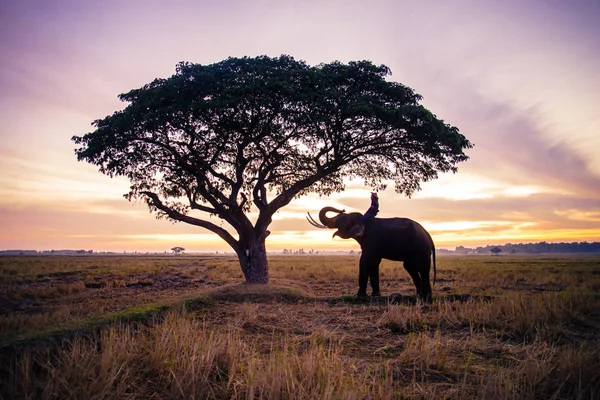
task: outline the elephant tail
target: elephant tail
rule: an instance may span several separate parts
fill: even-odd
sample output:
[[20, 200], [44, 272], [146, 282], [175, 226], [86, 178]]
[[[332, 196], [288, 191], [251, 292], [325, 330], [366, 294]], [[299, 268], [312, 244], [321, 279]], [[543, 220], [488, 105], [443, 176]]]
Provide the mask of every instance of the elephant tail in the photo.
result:
[[435, 285], [436, 281], [436, 257], [435, 246], [433, 243], [433, 239], [432, 242], [432, 250], [433, 258], [434, 274], [433, 285]]
[[436, 266], [436, 258], [435, 245], [431, 236], [427, 231], [431, 244], [432, 248], [433, 264], [434, 270], [434, 274], [433, 285], [435, 285], [436, 281], [436, 273], [437, 275]]

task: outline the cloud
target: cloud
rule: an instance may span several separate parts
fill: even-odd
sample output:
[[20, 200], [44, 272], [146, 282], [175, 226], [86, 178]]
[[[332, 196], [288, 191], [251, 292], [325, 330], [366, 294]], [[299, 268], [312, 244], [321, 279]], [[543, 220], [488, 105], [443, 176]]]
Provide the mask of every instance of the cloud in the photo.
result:
[[582, 221], [587, 224], [588, 223], [600, 223], [600, 211], [583, 211], [575, 209], [569, 209], [565, 210], [558, 210], [554, 213], [559, 216], [564, 217], [570, 220], [578, 221]]
[[479, 108], [482, 115], [487, 116], [486, 121], [474, 121], [478, 128], [486, 134], [477, 134], [472, 138], [482, 150], [472, 158], [471, 167], [486, 171], [513, 184], [526, 183], [548, 187], [556, 191], [569, 191], [580, 195], [600, 197], [600, 178], [591, 171], [583, 157], [572, 149], [565, 140], [553, 143], [550, 138], [546, 137], [539, 126], [544, 117], [536, 114], [535, 109], [514, 110], [509, 106], [491, 102], [485, 103], [480, 102]]
[[[459, 127], [460, 131], [475, 144], [475, 148], [466, 152], [471, 158], [465, 163], [459, 165], [459, 173], [454, 181], [460, 184], [462, 174], [469, 178], [478, 177], [483, 181], [494, 181], [504, 187], [508, 194], [522, 191], [535, 192], [550, 190], [557, 193], [570, 193], [600, 199], [600, 176], [594, 172], [589, 159], [570, 143], [570, 135], [564, 135], [560, 139], [546, 133], [550, 128], [545, 121], [551, 120], [547, 114], [541, 111], [541, 105], [523, 106], [517, 103], [510, 103], [508, 99], [493, 98], [493, 93], [482, 91], [478, 77], [454, 75], [450, 72], [425, 67], [420, 72], [420, 81], [425, 92], [431, 89], [431, 95], [425, 97], [425, 104], [435, 112], [452, 118], [448, 122]], [[436, 188], [435, 184], [425, 184], [430, 186]]]

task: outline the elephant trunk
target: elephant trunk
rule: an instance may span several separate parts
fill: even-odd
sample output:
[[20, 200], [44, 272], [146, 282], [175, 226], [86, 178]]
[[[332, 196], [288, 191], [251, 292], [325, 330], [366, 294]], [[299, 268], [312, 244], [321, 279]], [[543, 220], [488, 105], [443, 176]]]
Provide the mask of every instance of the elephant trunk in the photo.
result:
[[[329, 228], [335, 228], [335, 224], [337, 220], [340, 217], [338, 216], [346, 211], [344, 210], [340, 210], [333, 207], [325, 207], [319, 211], [319, 219], [321, 223]], [[327, 211], [328, 212], [334, 212], [339, 214], [335, 216], [330, 218], [326, 216]]]

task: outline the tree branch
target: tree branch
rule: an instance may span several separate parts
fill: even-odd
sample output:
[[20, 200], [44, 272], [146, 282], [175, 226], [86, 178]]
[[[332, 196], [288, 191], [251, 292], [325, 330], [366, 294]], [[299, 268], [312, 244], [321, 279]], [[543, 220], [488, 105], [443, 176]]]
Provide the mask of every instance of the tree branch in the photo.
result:
[[163, 212], [173, 219], [179, 221], [204, 228], [213, 232], [220, 236], [225, 241], [236, 251], [239, 247], [239, 242], [226, 230], [210, 222], [185, 215], [163, 204], [158, 195], [151, 192], [146, 191], [140, 192], [152, 200], [150, 204]]

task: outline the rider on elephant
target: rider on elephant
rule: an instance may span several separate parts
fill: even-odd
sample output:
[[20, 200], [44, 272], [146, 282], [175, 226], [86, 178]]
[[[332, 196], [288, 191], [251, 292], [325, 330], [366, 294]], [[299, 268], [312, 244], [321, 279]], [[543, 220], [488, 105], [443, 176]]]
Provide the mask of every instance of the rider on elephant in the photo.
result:
[[376, 192], [371, 192], [371, 204], [369, 208], [362, 217], [360, 225], [356, 226], [355, 232], [353, 232], [354, 236], [358, 239], [364, 235], [365, 223], [369, 220], [373, 218], [378, 214], [379, 210], [379, 205], [378, 196]]

